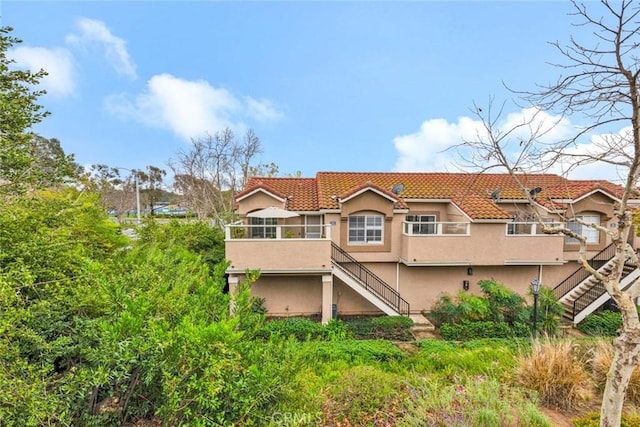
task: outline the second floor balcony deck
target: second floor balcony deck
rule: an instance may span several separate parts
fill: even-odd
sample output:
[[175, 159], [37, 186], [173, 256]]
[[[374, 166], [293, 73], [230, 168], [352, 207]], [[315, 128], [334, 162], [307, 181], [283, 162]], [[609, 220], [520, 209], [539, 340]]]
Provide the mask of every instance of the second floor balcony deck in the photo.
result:
[[328, 271], [331, 267], [331, 225], [255, 225], [233, 224], [225, 226], [225, 238], [226, 258], [231, 261], [230, 270], [242, 271], [246, 269], [259, 269], [266, 272], [299, 272]]
[[401, 253], [400, 257], [408, 265], [424, 266], [449, 265], [506, 265], [561, 264], [563, 260], [563, 246], [564, 238], [560, 235], [543, 234], [541, 225], [531, 222], [494, 223], [404, 222]]

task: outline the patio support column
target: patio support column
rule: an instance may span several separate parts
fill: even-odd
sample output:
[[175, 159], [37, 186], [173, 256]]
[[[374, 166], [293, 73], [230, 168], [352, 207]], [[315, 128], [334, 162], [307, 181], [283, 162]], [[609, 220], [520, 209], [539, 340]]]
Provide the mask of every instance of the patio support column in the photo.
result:
[[322, 323], [327, 324], [331, 320], [332, 316], [333, 292], [333, 279], [332, 275], [322, 275]]
[[234, 297], [239, 280], [239, 277], [236, 275], [230, 274], [228, 278], [229, 290], [230, 299], [229, 308], [230, 315], [232, 315], [235, 309], [235, 302]]

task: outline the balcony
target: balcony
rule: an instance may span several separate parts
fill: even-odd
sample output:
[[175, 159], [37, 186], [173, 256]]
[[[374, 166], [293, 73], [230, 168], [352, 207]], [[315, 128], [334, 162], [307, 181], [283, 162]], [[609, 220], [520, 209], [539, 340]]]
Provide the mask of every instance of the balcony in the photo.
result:
[[403, 223], [401, 258], [405, 264], [417, 266], [491, 265], [520, 265], [559, 264], [563, 263], [563, 237], [559, 235], [549, 235], [543, 234], [540, 227], [533, 223], [445, 223], [429, 222], [416, 227], [417, 223]]
[[263, 272], [280, 273], [296, 273], [326, 272], [331, 270], [331, 225], [255, 225], [233, 224], [225, 226], [225, 238], [226, 258], [232, 262], [229, 271], [241, 272], [247, 269], [259, 269]]

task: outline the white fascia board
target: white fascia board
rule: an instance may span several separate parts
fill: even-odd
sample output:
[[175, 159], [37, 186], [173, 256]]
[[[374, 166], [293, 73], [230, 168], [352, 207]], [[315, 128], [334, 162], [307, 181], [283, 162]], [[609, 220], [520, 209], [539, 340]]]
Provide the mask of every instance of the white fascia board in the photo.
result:
[[418, 267], [425, 266], [431, 266], [450, 267], [469, 266], [472, 264], [468, 261], [423, 261], [425, 262], [417, 261], [410, 261], [400, 258], [399, 262], [403, 264], [411, 267], [412, 266]]
[[406, 214], [410, 212], [410, 210], [408, 209], [404, 209], [404, 208], [402, 209], [394, 209], [393, 212], [395, 214]]
[[405, 202], [410, 203], [414, 203], [418, 202], [425, 203], [450, 203], [452, 199], [436, 199], [408, 198], [404, 198]]
[[514, 221], [511, 219], [475, 219], [477, 220], [473, 220], [472, 223], [496, 223], [500, 224], [500, 223], [504, 224], [509, 223]]
[[562, 260], [523, 260], [505, 260], [504, 263], [505, 266], [509, 266], [528, 265], [526, 266], [535, 265], [564, 265], [566, 262]]
[[578, 198], [573, 201], [573, 203], [577, 202], [581, 200], [591, 196], [596, 193], [601, 193], [606, 196], [612, 199], [613, 201], [620, 202], [620, 199], [616, 197], [608, 192], [603, 190], [604, 189], [595, 189]]
[[255, 189], [249, 193], [241, 197], [236, 199], [237, 202], [241, 202], [240, 201], [257, 193], [258, 192], [262, 192], [274, 198], [279, 201], [284, 203], [287, 199], [286, 198], [282, 198], [262, 188], [257, 188]]
[[368, 191], [371, 191], [389, 200], [394, 203], [398, 200], [396, 199], [395, 199], [384, 193], [373, 187], [368, 186], [364, 188], [363, 188], [344, 199], [339, 199], [339, 203], [343, 203], [352, 199]]
[[[329, 274], [332, 272], [331, 268], [310, 269], [293, 268], [289, 269], [260, 269], [260, 274], [263, 275], [267, 274], [288, 275], [308, 275], [325, 274]], [[238, 269], [228, 268], [224, 273], [231, 274], [243, 274], [247, 271], [244, 269]]]
[[318, 212], [321, 214], [341, 213], [341, 209], [320, 209]]

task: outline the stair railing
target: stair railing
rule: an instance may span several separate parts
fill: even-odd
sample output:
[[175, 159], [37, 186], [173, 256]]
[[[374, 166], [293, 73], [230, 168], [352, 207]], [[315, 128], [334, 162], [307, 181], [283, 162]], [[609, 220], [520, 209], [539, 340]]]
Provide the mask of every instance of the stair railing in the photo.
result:
[[373, 294], [401, 315], [410, 315], [410, 306], [408, 302], [402, 298], [398, 292], [354, 258], [341, 248], [332, 242], [332, 260], [340, 267], [351, 276], [364, 288]]
[[[582, 267], [580, 267], [554, 288], [554, 294], [558, 300], [570, 292], [577, 286], [592, 275]], [[612, 243], [592, 257], [588, 262], [591, 267], [597, 270], [607, 263], [615, 254], [615, 244]]]

